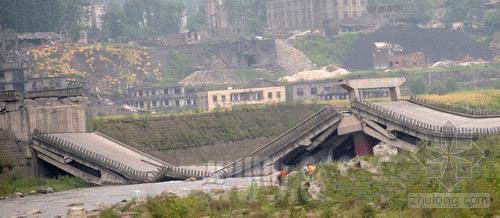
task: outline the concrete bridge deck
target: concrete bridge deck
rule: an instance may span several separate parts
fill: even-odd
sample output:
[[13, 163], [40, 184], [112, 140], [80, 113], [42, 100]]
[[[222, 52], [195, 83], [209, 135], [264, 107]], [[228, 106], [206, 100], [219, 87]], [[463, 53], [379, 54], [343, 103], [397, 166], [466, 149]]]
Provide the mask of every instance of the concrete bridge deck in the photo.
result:
[[155, 172], [166, 166], [166, 163], [136, 150], [134, 150], [127, 146], [104, 136], [98, 133], [64, 133], [60, 134], [50, 134], [55, 137], [90, 150], [105, 157], [110, 159], [110, 160], [126, 164], [129, 167], [136, 170], [144, 172]]
[[406, 101], [398, 101], [396, 102], [378, 102], [373, 104], [381, 106], [384, 108], [389, 110], [428, 124], [439, 126], [443, 126], [449, 121], [458, 128], [495, 128], [500, 127], [500, 118], [473, 118], [461, 116], [437, 110], [417, 104]]
[[192, 177], [199, 178], [207, 177], [210, 175], [205, 172], [175, 167], [152, 156], [128, 146], [99, 133], [62, 133], [48, 134], [37, 131], [33, 136], [33, 142], [32, 147], [35, 151], [35, 155], [40, 159], [60, 169], [94, 184], [127, 184], [132, 183], [155, 182], [170, 178], [171, 179], [184, 179]]

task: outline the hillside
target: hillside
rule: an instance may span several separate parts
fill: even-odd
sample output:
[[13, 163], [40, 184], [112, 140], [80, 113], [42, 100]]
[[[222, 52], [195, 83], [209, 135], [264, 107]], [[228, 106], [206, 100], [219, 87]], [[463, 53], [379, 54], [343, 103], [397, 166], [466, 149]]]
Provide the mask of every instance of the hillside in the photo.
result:
[[[273, 72], [279, 68], [276, 62], [276, 50], [274, 41], [264, 40], [252, 41], [246, 40], [238, 41], [225, 41], [201, 44], [172, 46], [143, 47], [135, 45], [101, 44], [77, 45], [59, 44], [35, 48], [30, 51], [30, 56], [33, 61], [34, 71], [40, 74], [47, 74], [51, 76], [67, 76], [84, 79], [89, 87], [93, 88], [97, 87], [96, 91], [109, 94], [114, 92], [118, 89], [129, 86], [157, 86], [177, 84], [195, 71], [234, 72], [238, 72], [242, 69], [259, 69], [263, 72]], [[252, 75], [242, 75], [234, 73], [234, 77], [249, 78], [256, 78]], [[192, 84], [204, 84], [204, 76], [195, 80]], [[260, 73], [259, 76], [271, 77], [272, 73]], [[255, 71], [244, 71], [250, 73]]]
[[394, 26], [385, 26], [372, 33], [366, 34], [360, 37], [352, 47], [348, 50], [343, 58], [342, 63], [348, 70], [365, 70], [372, 69], [373, 63], [372, 48], [374, 42], [386, 42], [400, 44], [403, 48], [405, 52], [415, 52], [419, 51], [424, 52], [430, 63], [434, 63], [443, 60], [461, 60], [468, 56], [477, 59], [490, 60], [494, 57], [494, 53], [490, 48], [475, 41], [461, 32], [448, 30], [434, 29], [423, 29], [416, 26], [408, 25], [396, 25]]

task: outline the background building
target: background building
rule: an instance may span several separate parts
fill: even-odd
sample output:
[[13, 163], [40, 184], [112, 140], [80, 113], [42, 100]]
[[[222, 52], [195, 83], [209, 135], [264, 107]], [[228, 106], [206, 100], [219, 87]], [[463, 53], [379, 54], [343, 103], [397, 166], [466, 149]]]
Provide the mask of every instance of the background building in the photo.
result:
[[219, 108], [228, 108], [239, 105], [254, 104], [269, 104], [286, 102], [286, 90], [284, 86], [280, 86], [268, 81], [257, 81], [247, 85], [248, 88], [244, 88], [221, 90], [201, 92], [197, 93], [197, 100], [199, 109], [208, 110], [213, 110]]
[[382, 70], [390, 68], [411, 68], [418, 67], [426, 65], [425, 56], [424, 52], [405, 52], [403, 48], [400, 45], [383, 42], [375, 42], [373, 46], [373, 68], [377, 70]]
[[345, 18], [361, 16], [366, 13], [366, 0], [267, 0], [266, 4], [267, 12], [268, 28], [275, 30], [280, 30], [307, 29], [325, 27], [337, 26], [339, 21]]
[[204, 0], [205, 18], [206, 23], [209, 29], [209, 31], [212, 35], [216, 36], [227, 30], [228, 30], [229, 27], [227, 18], [227, 14], [224, 8], [224, 0]]
[[196, 102], [195, 93], [186, 93], [184, 86], [175, 86], [171, 87], [150, 87], [132, 88], [128, 89], [126, 95], [125, 100], [125, 104], [142, 110], [155, 111], [170, 111], [191, 108], [196, 106]]

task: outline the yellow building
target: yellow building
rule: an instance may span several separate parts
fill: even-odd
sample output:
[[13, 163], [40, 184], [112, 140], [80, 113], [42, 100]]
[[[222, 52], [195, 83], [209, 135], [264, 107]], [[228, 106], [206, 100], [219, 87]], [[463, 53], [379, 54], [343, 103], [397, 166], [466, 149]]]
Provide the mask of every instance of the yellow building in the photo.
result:
[[251, 88], [233, 89], [210, 91], [198, 93], [197, 100], [198, 98], [198, 105], [200, 109], [209, 110], [213, 110], [219, 108], [230, 108], [234, 106], [240, 105], [259, 104], [271, 104], [275, 103], [286, 102], [286, 91], [284, 86], [271, 86], [267, 87], [257, 87]]

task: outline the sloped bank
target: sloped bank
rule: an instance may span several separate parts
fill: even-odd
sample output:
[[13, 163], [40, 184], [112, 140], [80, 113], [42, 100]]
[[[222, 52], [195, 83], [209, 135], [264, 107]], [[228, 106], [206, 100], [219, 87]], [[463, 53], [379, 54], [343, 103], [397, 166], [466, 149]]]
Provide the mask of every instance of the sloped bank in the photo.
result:
[[[258, 148], [274, 137], [286, 131], [321, 109], [322, 105], [308, 104], [281, 104], [267, 107], [259, 107], [243, 108], [229, 111], [190, 115], [172, 116], [134, 119], [130, 118], [107, 120], [96, 122], [95, 129], [115, 139], [119, 140], [173, 164], [195, 164], [211, 160], [215, 161], [234, 160], [247, 153]], [[203, 158], [193, 158], [194, 154]]]

